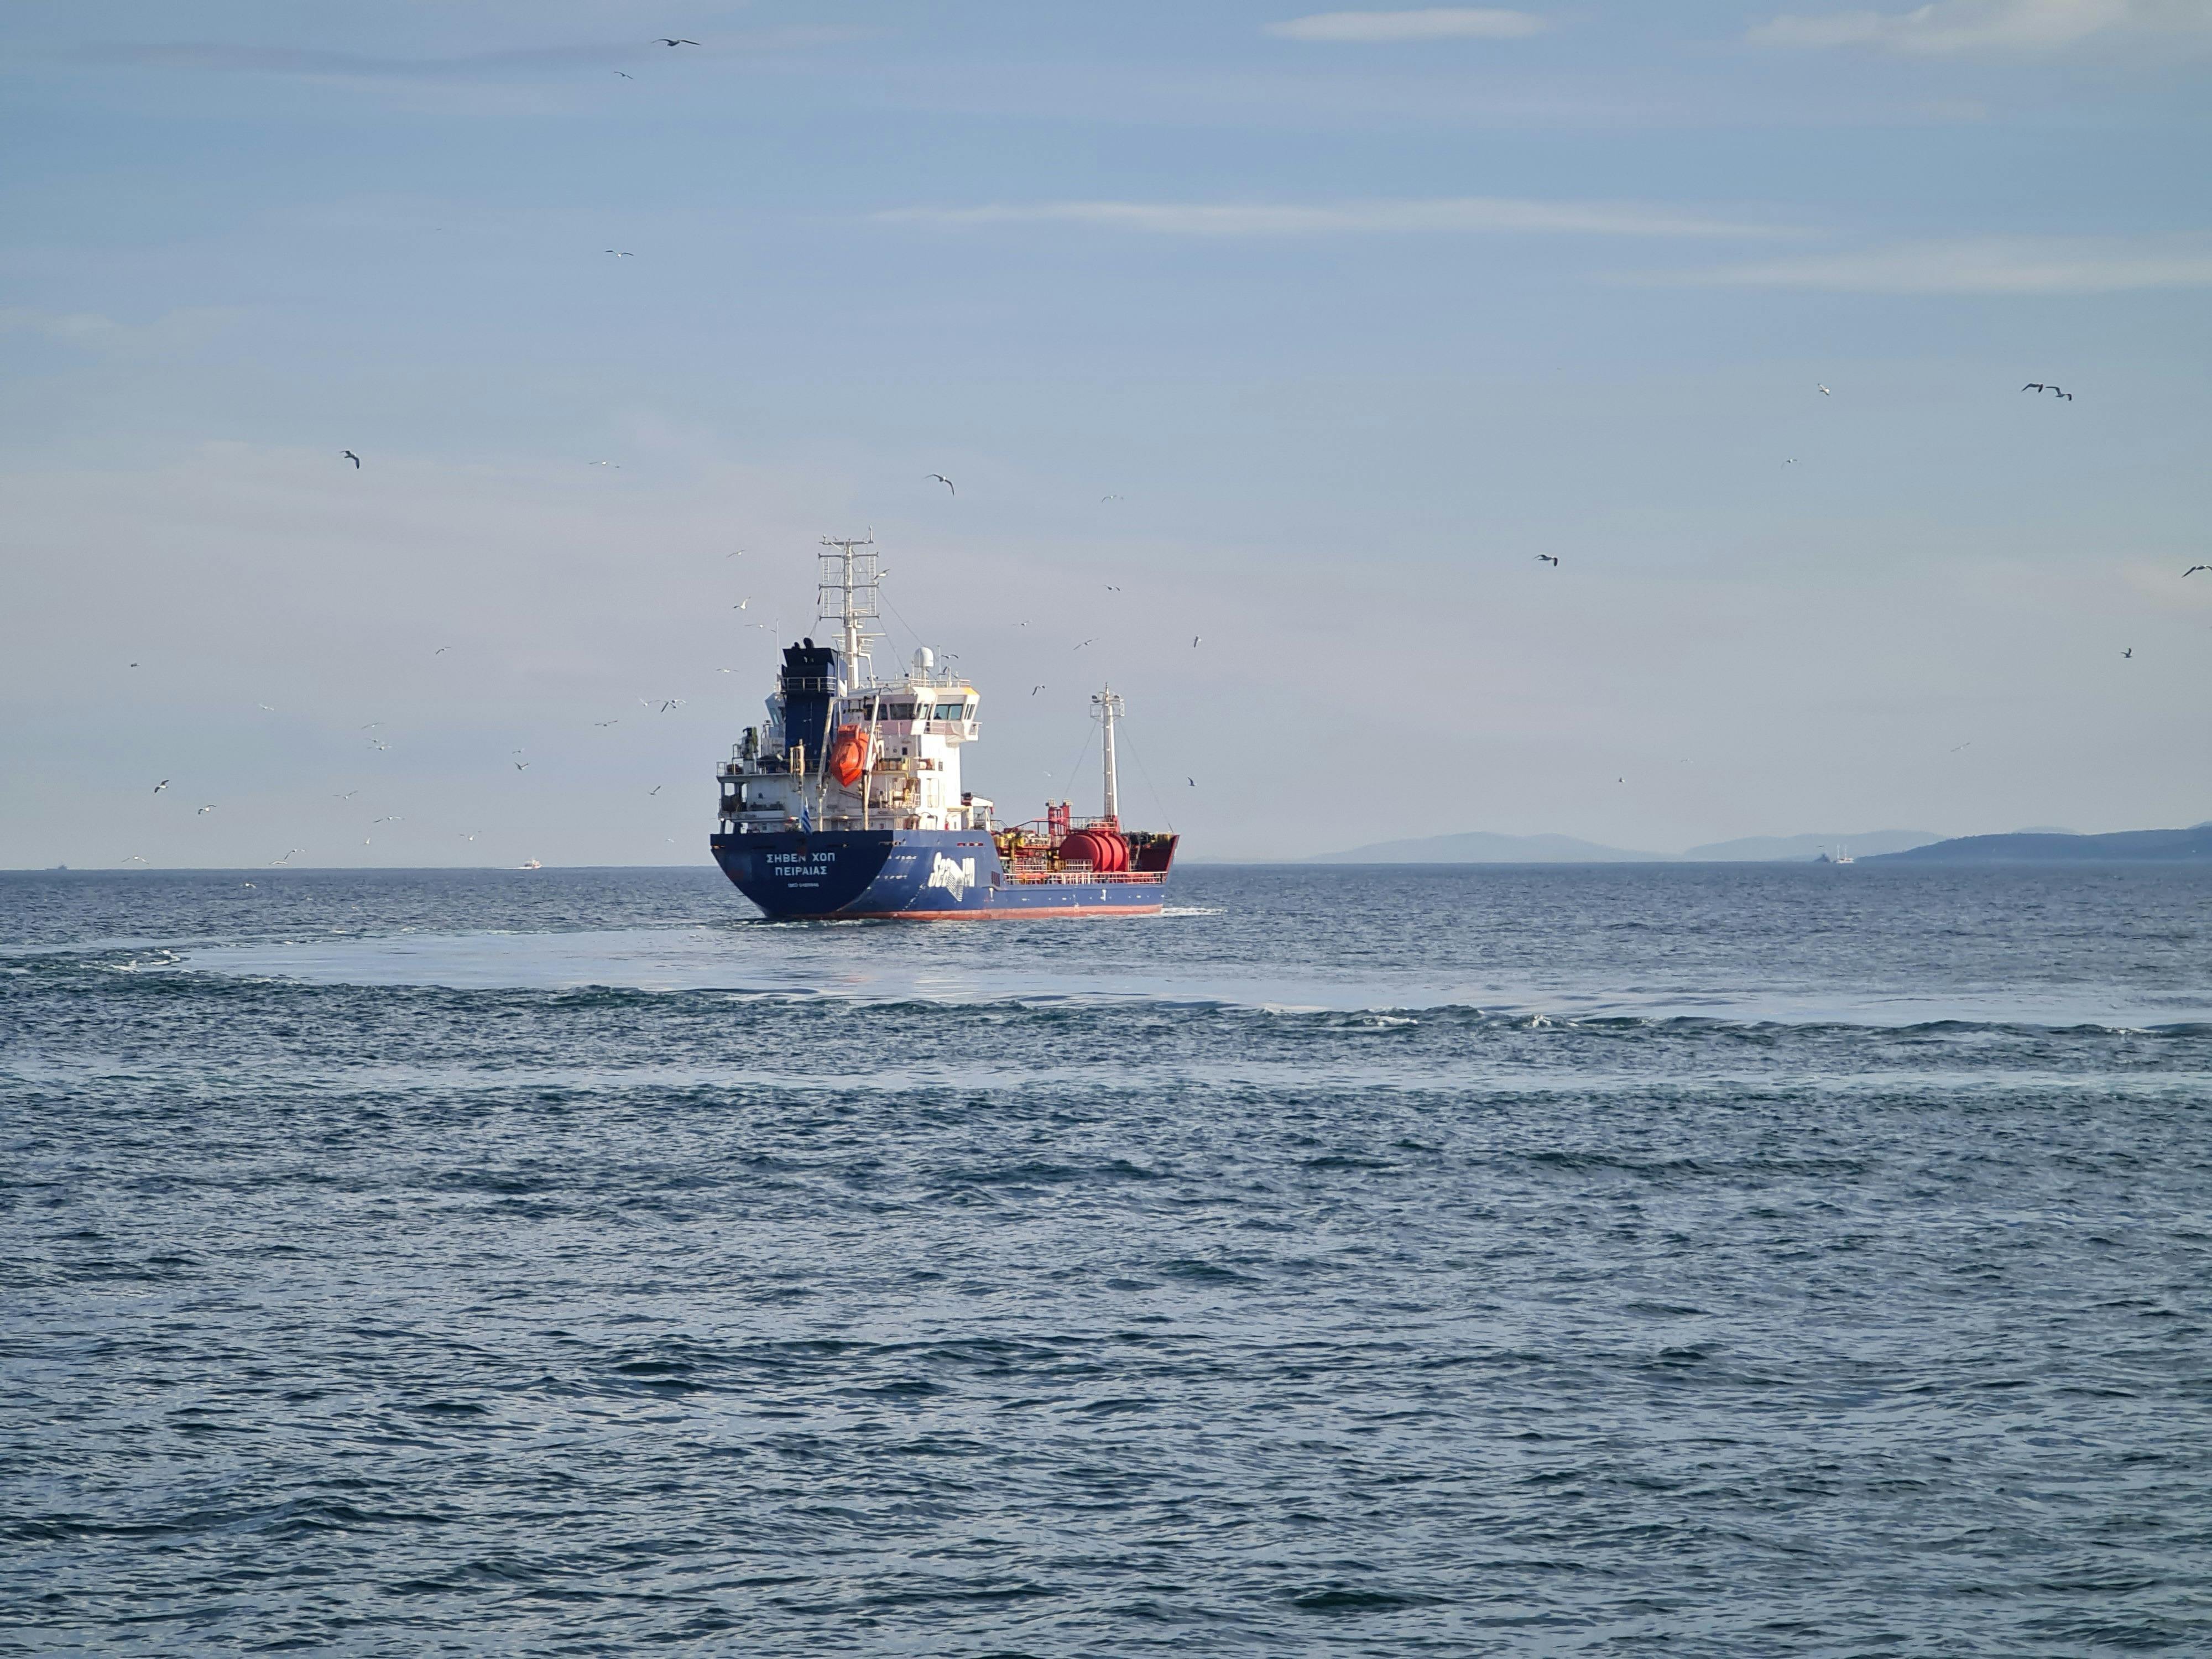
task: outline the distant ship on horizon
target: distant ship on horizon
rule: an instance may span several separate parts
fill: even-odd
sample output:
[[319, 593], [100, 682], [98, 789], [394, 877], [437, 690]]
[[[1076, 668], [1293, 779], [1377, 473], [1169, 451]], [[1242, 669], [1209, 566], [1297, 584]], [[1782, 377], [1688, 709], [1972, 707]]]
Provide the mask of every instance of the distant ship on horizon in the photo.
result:
[[961, 750], [979, 738], [977, 690], [922, 647], [896, 678], [878, 678], [874, 667], [879, 576], [872, 538], [823, 539], [817, 588], [817, 628], [838, 644], [804, 638], [786, 647], [765, 725], [748, 728], [719, 769], [719, 825], [709, 843], [717, 862], [737, 888], [771, 917], [795, 919], [939, 919], [1034, 915], [1127, 915], [1159, 913], [1178, 838], [1176, 834], [1127, 830], [1120, 821], [1115, 734], [1123, 701], [1109, 685], [1090, 699], [1103, 738], [1103, 812], [1079, 821], [1069, 801], [1047, 802], [1042, 817], [1009, 826], [998, 820], [994, 802], [962, 787]]

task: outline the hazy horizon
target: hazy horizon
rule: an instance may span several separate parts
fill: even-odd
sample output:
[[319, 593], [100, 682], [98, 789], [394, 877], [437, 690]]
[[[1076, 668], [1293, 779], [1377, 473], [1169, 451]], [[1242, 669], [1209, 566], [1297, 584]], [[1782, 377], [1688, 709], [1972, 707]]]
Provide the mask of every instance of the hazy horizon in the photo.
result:
[[1837, 823], [1918, 824], [1945, 834], [2186, 826], [2212, 816], [2204, 684], [2212, 632], [2212, 183], [2204, 176], [2212, 13], [2134, 0], [1396, 9], [819, 6], [487, 3], [314, 12], [267, 3], [19, 5], [0, 18], [9, 213], [0, 237], [0, 867], [257, 867], [286, 854], [313, 867], [703, 863], [715, 766], [770, 691], [774, 642], [811, 633], [816, 538], [874, 531], [887, 571], [887, 655], [951, 651], [983, 695], [966, 781], [1012, 821], [1098, 790], [1086, 699], [1107, 678], [1127, 698], [1123, 812], [1222, 862], [1481, 830], [1670, 849]]

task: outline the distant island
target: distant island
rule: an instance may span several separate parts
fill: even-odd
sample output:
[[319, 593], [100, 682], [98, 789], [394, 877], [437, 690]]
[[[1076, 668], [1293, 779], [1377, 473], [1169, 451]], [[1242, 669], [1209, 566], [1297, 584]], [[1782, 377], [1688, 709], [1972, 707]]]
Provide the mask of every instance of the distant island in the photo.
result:
[[1310, 862], [1328, 864], [1429, 864], [1437, 865], [1785, 862], [1816, 862], [1846, 849], [1855, 860], [1924, 863], [2166, 862], [2212, 861], [2212, 821], [2185, 829], [2142, 830], [2091, 835], [2045, 829], [1946, 839], [1929, 832], [1896, 830], [1846, 834], [1748, 837], [1694, 847], [1679, 854], [1622, 849], [1556, 834], [1516, 836], [1476, 831], [1374, 843], [1315, 857]]
[[2212, 821], [2185, 829], [2141, 830], [2087, 835], [2045, 831], [2026, 831], [1956, 838], [1880, 855], [1883, 862], [1969, 864], [2078, 862], [2212, 862]]
[[1468, 832], [1370, 844], [1316, 857], [1311, 862], [1376, 864], [1507, 864], [1808, 861], [1844, 846], [1856, 857], [1897, 853], [1942, 841], [1932, 832], [1891, 830], [1847, 834], [1749, 837], [1698, 846], [1677, 854], [1621, 849], [1559, 835], [1512, 836], [1486, 832]]

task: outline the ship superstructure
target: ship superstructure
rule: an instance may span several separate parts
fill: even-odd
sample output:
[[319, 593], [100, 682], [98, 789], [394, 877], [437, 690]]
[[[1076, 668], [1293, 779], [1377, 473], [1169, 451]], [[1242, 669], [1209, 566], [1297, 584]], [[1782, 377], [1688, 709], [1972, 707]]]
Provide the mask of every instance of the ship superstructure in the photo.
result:
[[818, 635], [785, 647], [765, 724], [747, 729], [719, 772], [721, 819], [711, 845], [720, 865], [745, 895], [774, 916], [835, 917], [1146, 913], [1160, 909], [1176, 836], [1124, 830], [1120, 823], [1114, 732], [1123, 702], [1108, 688], [1091, 699], [1104, 752], [1103, 812], [1079, 823], [1066, 801], [1048, 804], [1043, 818], [1013, 826], [1000, 823], [992, 802], [963, 787], [961, 750], [979, 738], [977, 690], [926, 647], [916, 649], [896, 678], [878, 676], [879, 569], [872, 538], [824, 540], [817, 585]]

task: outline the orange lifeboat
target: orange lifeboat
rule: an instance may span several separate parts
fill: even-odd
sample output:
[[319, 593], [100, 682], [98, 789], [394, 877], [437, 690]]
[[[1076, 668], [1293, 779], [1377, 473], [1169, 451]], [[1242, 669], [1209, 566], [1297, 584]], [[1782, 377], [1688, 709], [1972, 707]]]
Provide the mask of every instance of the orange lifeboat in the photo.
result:
[[1115, 830], [1101, 826], [1091, 826], [1073, 831], [1063, 840], [1059, 849], [1064, 864], [1088, 866], [1097, 874], [1126, 872], [1129, 865], [1127, 842]]
[[866, 733], [860, 726], [848, 726], [836, 728], [830, 757], [830, 769], [841, 785], [849, 787], [857, 782], [866, 769], [870, 744]]

